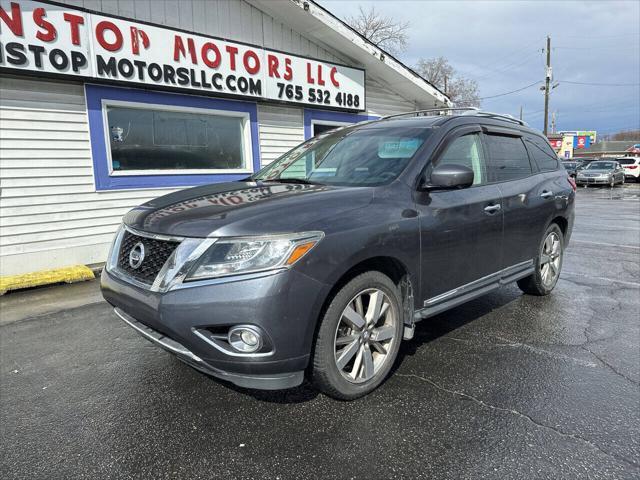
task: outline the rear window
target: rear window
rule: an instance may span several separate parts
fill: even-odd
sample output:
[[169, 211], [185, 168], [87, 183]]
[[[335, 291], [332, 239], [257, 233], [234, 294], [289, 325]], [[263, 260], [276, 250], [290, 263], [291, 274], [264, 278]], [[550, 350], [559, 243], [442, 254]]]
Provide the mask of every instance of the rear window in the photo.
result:
[[[542, 139], [534, 137], [529, 137], [527, 140], [527, 145], [532, 156], [539, 169], [542, 171], [550, 171], [558, 169], [558, 159], [556, 154], [547, 142]], [[575, 166], [574, 162], [571, 166]]]
[[619, 158], [621, 159], [616, 159], [617, 162], [622, 165], [632, 165], [636, 163], [637, 159], [633, 158]]
[[532, 175], [532, 170], [527, 151], [521, 138], [516, 137], [488, 134], [486, 137], [489, 155], [488, 168], [490, 181], [497, 182], [512, 180], [526, 177]]

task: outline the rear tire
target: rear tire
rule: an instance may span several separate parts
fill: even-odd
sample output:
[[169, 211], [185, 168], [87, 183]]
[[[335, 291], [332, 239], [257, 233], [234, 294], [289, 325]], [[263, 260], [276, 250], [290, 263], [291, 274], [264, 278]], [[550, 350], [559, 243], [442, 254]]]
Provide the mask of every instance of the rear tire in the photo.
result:
[[370, 393], [386, 379], [396, 359], [403, 333], [402, 302], [399, 290], [390, 278], [378, 271], [370, 271], [357, 276], [340, 289], [332, 300], [321, 321], [316, 340], [311, 365], [310, 379], [317, 388], [328, 396], [342, 400], [352, 400]]
[[518, 287], [525, 293], [530, 295], [543, 296], [548, 295], [554, 288], [558, 280], [562, 266], [564, 247], [564, 237], [560, 228], [556, 223], [552, 223], [547, 229], [543, 237], [539, 247], [537, 256], [534, 260], [535, 264], [535, 270], [533, 274], [518, 281]]

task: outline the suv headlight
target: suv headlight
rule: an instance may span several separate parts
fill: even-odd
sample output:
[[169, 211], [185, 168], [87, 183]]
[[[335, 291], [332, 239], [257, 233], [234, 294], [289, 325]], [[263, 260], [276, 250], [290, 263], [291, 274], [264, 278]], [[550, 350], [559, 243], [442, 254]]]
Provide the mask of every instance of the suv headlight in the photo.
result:
[[256, 237], [243, 237], [218, 240], [205, 251], [188, 273], [185, 280], [195, 280], [256, 272], [268, 270], [290, 268], [313, 248], [324, 236], [324, 232], [307, 232], [302, 233]]

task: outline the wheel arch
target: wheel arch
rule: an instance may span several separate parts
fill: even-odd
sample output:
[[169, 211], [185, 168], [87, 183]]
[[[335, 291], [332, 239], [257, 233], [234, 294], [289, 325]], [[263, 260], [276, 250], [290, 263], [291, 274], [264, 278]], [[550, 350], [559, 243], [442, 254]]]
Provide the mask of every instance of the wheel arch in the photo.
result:
[[348, 268], [336, 274], [337, 278], [323, 300], [317, 317], [312, 339], [311, 348], [311, 357], [313, 357], [313, 351], [315, 347], [315, 342], [322, 319], [336, 293], [351, 280], [359, 275], [368, 271], [377, 271], [389, 277], [401, 290], [401, 295], [404, 305], [402, 305], [405, 311], [405, 323], [412, 318], [415, 307], [413, 293], [416, 284], [413, 278], [410, 270], [404, 262], [393, 256], [385, 255], [378, 255], [362, 259], [352, 265]]
[[563, 237], [566, 237], [568, 231], [569, 225], [569, 223], [567, 219], [563, 216], [555, 216], [549, 223], [546, 228], [548, 228], [551, 224], [555, 224], [554, 223], [558, 225], [563, 235]]

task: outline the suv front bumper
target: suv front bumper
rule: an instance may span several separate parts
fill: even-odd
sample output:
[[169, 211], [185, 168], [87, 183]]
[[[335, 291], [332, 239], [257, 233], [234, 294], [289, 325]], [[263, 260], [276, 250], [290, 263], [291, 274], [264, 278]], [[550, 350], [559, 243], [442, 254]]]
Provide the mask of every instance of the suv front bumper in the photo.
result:
[[114, 311], [121, 319], [146, 339], [173, 354], [180, 360], [205, 373], [230, 382], [242, 387], [270, 390], [286, 389], [297, 386], [303, 381], [304, 375], [303, 371], [280, 374], [262, 375], [246, 375], [236, 374], [215, 368], [208, 364], [181, 344], [137, 321], [123, 311], [116, 307]]
[[[317, 319], [324, 299], [329, 290], [328, 286], [295, 271], [291, 270], [233, 277], [189, 284], [164, 292], [154, 292], [130, 283], [110, 273], [105, 269], [102, 274], [101, 285], [103, 296], [116, 310], [118, 316], [145, 338], [176, 355], [179, 359], [199, 370], [242, 387], [264, 389], [280, 389], [293, 387], [301, 383], [308, 363]], [[265, 350], [254, 354], [244, 354], [221, 347], [214, 337], [236, 325], [250, 325], [259, 329], [265, 340]]]

